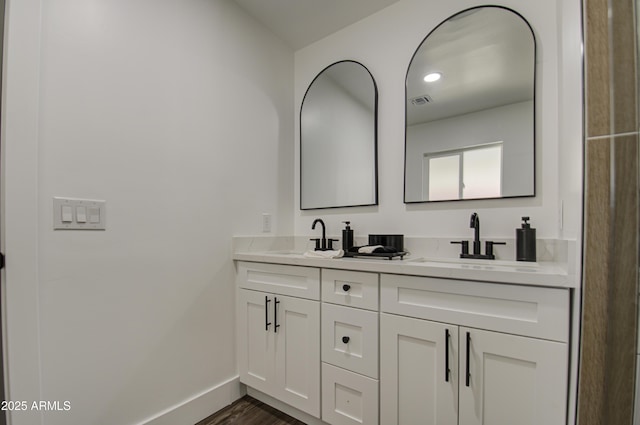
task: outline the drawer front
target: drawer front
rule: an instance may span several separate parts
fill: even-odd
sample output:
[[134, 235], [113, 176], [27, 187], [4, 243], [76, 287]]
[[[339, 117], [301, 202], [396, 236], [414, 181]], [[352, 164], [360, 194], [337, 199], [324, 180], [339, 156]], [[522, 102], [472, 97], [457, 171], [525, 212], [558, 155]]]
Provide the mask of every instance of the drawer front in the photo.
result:
[[569, 328], [569, 291], [562, 289], [534, 287], [422, 277], [382, 274], [381, 279], [381, 311], [454, 324], [564, 342], [568, 342]]
[[359, 309], [322, 303], [322, 327], [321, 331], [322, 345], [322, 361], [377, 379], [378, 375], [378, 313]]
[[379, 424], [378, 409], [379, 386], [378, 381], [358, 374], [323, 363], [322, 368], [322, 421], [334, 425], [375, 425]]
[[379, 278], [377, 273], [373, 273], [328, 269], [322, 269], [322, 300], [327, 302], [377, 311], [379, 303], [378, 300], [378, 282]]
[[237, 285], [241, 288], [256, 290], [275, 294], [279, 294], [315, 300], [319, 300], [320, 290], [320, 269], [311, 267], [305, 267], [262, 263], [244, 262], [237, 262]]

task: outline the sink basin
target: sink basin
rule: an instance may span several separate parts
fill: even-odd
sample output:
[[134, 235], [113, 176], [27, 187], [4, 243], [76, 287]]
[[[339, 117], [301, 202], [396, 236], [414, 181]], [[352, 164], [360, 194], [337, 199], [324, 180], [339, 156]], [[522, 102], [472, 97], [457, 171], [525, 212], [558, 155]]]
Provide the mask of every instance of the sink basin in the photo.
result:
[[497, 266], [509, 267], [528, 268], [538, 268], [539, 264], [536, 262], [527, 262], [508, 260], [491, 260], [477, 259], [455, 258], [428, 258], [421, 257], [413, 259], [407, 261], [410, 263], [429, 265], [433, 265], [442, 264], [459, 265], [492, 267]]
[[291, 256], [301, 256], [305, 253], [301, 251], [285, 250], [276, 250], [274, 251], [267, 251], [268, 254], [278, 255]]

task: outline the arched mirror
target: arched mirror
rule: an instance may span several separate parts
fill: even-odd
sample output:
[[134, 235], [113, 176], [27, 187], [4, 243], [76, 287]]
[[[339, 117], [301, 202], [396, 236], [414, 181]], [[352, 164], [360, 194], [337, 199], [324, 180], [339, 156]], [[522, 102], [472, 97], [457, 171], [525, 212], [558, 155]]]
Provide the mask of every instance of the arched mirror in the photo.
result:
[[377, 204], [377, 87], [371, 74], [362, 64], [352, 61], [341, 61], [331, 65], [318, 74], [308, 88], [302, 103], [300, 115], [300, 206], [301, 210], [371, 205]]
[[421, 43], [410, 62], [406, 80], [405, 177], [404, 203], [535, 196], [535, 123], [535, 39], [531, 27], [521, 15], [505, 7], [487, 6], [468, 9], [453, 16], [438, 25]]

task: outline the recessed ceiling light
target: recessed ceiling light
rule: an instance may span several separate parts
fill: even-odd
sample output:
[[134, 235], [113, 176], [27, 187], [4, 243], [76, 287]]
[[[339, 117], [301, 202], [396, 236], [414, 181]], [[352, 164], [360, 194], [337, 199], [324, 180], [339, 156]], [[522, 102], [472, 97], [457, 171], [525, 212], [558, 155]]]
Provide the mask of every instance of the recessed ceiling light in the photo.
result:
[[425, 74], [424, 81], [427, 82], [433, 82], [437, 81], [441, 78], [442, 74], [438, 72], [434, 72], [426, 75]]

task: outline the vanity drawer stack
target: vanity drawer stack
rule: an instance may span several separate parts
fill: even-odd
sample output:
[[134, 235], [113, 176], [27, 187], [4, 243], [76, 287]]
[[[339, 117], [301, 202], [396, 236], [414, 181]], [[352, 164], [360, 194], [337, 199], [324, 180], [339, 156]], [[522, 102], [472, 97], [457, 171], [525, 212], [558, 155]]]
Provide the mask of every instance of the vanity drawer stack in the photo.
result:
[[378, 324], [379, 318], [379, 275], [375, 273], [328, 269], [322, 269], [322, 308], [322, 324], [321, 329], [322, 351], [322, 421], [335, 425], [378, 424], [379, 364]]

